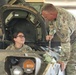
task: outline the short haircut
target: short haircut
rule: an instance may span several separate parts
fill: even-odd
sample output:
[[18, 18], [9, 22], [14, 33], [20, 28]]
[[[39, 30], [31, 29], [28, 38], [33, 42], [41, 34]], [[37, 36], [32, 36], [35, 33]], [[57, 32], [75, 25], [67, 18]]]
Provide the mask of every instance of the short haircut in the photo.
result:
[[14, 38], [16, 38], [19, 33], [23, 33], [24, 34], [22, 31], [17, 31], [13, 33], [12, 42], [15, 43]]
[[19, 33], [23, 33], [24, 35], [24, 33], [20, 31], [17, 31], [13, 34], [13, 38], [16, 38]]
[[49, 11], [57, 12], [57, 11], [54, 5], [52, 4], [47, 4], [43, 5], [43, 6], [41, 11], [46, 11], [51, 12]]

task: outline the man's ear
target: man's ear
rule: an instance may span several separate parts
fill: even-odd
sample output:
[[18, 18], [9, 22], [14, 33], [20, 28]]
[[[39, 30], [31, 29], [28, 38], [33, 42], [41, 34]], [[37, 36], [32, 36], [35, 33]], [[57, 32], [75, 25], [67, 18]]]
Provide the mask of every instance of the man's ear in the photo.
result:
[[47, 12], [43, 10], [42, 13], [43, 14], [45, 14]]

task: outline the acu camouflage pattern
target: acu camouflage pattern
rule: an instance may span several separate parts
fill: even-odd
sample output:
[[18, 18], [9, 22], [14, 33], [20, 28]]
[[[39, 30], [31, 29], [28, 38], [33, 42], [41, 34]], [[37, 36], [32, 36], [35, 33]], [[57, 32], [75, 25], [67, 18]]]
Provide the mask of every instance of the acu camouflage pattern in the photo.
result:
[[13, 45], [15, 44], [12, 44], [5, 49], [7, 50], [17, 50], [15, 51], [19, 50], [17, 51], [27, 52], [32, 51], [32, 48], [27, 45], [23, 45], [23, 47], [19, 48], [17, 48]]
[[[60, 39], [62, 50], [63, 50], [63, 54], [61, 56], [60, 60], [63, 61], [68, 61], [67, 70], [67, 75], [76, 75], [76, 40], [73, 40], [73, 41], [72, 45], [70, 42], [72, 41], [70, 37], [73, 36], [75, 37], [76, 35], [74, 32], [76, 31], [76, 23], [75, 19], [72, 14], [71, 14], [64, 9], [62, 8], [56, 8], [58, 12], [57, 19], [51, 22], [49, 22], [49, 35], [54, 35], [56, 33]], [[74, 39], [73, 37], [72, 39]]]
[[76, 32], [75, 30], [71, 37], [71, 47], [72, 47], [70, 59], [67, 65], [66, 71], [66, 75], [76, 75]]

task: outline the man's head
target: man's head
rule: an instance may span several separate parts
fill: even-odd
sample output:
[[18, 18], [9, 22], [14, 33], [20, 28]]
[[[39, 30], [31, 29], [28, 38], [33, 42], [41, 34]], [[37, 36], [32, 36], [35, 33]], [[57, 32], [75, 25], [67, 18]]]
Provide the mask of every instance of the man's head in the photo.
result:
[[55, 18], [56, 20], [57, 14], [58, 13], [55, 7], [51, 4], [46, 4], [46, 5], [42, 7], [42, 12], [41, 13], [44, 18], [45, 19], [49, 21], [53, 21]]
[[15, 44], [24, 44], [25, 42], [25, 38], [23, 33], [19, 31], [20, 32], [15, 32], [13, 35], [13, 40]]

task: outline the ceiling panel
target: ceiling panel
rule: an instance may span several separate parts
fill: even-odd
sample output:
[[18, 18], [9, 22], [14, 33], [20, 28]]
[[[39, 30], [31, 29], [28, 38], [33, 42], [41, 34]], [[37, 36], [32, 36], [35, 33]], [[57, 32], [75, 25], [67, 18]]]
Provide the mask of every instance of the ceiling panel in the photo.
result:
[[76, 7], [76, 0], [44, 0], [44, 3], [51, 3], [57, 6], [67, 6], [68, 8], [68, 6], [72, 7]]

